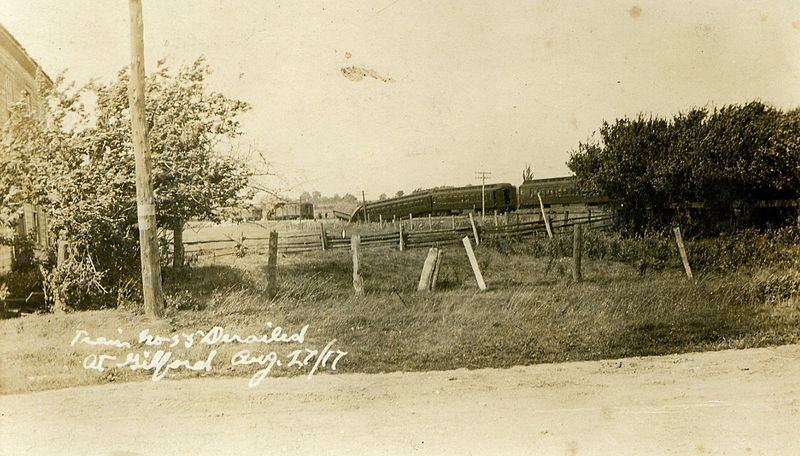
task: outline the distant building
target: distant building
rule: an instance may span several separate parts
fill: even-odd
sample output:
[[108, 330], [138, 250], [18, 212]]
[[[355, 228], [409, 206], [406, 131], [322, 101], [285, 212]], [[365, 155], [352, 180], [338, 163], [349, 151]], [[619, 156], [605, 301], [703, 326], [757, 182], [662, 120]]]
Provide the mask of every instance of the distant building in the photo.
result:
[[[42, 78], [46, 84], [53, 85], [52, 80], [44, 73], [36, 62], [32, 59], [21, 45], [10, 33], [6, 28], [0, 25], [0, 125], [4, 124], [8, 119], [12, 107], [15, 103], [24, 102], [28, 109], [43, 113], [42, 102], [38, 88], [37, 75]], [[14, 257], [12, 246], [0, 245], [0, 273], [8, 272], [11, 268]], [[25, 224], [24, 216], [17, 230], [23, 230], [23, 234], [33, 234], [37, 229], [29, 222]], [[0, 235], [13, 233], [14, 229], [10, 227], [0, 227]]]

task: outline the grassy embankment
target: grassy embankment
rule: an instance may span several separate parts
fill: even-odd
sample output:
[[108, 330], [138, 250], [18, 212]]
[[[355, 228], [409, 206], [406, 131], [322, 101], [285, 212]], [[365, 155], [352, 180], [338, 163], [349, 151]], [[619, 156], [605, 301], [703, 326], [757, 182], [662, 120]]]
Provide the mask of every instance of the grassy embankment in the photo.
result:
[[[478, 293], [462, 246], [446, 246], [439, 291], [421, 294], [415, 291], [426, 249], [401, 252], [387, 248], [365, 249], [362, 263], [368, 296], [360, 299], [352, 295], [351, 259], [347, 251], [316, 252], [279, 258], [280, 293], [274, 300], [267, 299], [264, 281], [265, 256], [226, 257], [227, 264], [199, 265], [177, 276], [166, 271], [167, 319], [150, 323], [138, 309], [112, 309], [59, 315], [39, 314], [0, 322], [0, 394], [118, 381], [149, 380], [151, 372], [118, 367], [101, 372], [82, 368], [81, 362], [89, 353], [124, 355], [129, 352], [172, 350], [174, 358], [203, 360], [212, 348], [219, 350], [211, 373], [175, 369], [166, 374], [169, 379], [200, 375], [249, 377], [264, 366], [231, 366], [231, 355], [245, 347], [258, 354], [275, 350], [282, 356], [298, 348], [321, 349], [334, 338], [335, 348], [349, 353], [339, 361], [337, 372], [373, 372], [492, 367], [796, 343], [800, 341], [800, 317], [797, 230], [766, 235], [689, 243], [690, 258], [695, 264], [696, 283], [686, 280], [671, 239], [624, 241], [612, 235], [588, 233], [582, 283], [571, 283], [569, 258], [550, 259], [547, 240], [529, 240], [518, 243], [489, 243], [476, 250], [490, 291]], [[219, 326], [242, 336], [267, 333], [266, 321], [294, 332], [310, 324], [304, 344], [238, 345], [178, 347], [144, 347], [136, 343], [140, 330], [166, 336]], [[78, 330], [85, 330], [94, 338], [101, 336], [132, 342], [132, 349], [69, 344]], [[307, 374], [311, 366], [298, 367], [274, 367], [269, 376]], [[561, 241], [568, 255], [570, 241], [566, 235]]]

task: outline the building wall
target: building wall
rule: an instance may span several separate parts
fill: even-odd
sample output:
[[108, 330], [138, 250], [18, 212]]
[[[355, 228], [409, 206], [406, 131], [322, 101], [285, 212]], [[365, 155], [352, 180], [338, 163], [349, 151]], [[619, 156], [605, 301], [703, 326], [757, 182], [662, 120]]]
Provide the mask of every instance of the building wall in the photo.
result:
[[[47, 75], [40, 71], [38, 64], [31, 58], [20, 44], [4, 27], [0, 24], [0, 126], [8, 120], [11, 107], [16, 102], [24, 102], [31, 109], [42, 112], [42, 101], [38, 91], [37, 74], [40, 74], [46, 84], [52, 85], [52, 82]], [[8, 272], [13, 264], [14, 253], [12, 247], [0, 244], [0, 274]], [[6, 227], [0, 227], [0, 231], [7, 232], [12, 228]]]
[[[38, 93], [37, 73], [40, 71], [37, 63], [29, 56], [21, 45], [4, 27], [0, 24], [0, 125], [8, 120], [10, 109], [15, 102], [24, 102], [31, 109], [41, 111], [41, 99]], [[45, 83], [53, 84], [46, 74], [42, 73]]]

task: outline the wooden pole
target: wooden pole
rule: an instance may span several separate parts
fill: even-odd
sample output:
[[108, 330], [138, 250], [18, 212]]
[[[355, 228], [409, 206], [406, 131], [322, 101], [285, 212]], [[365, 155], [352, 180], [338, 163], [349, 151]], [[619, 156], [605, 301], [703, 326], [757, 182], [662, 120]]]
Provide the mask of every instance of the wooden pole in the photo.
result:
[[267, 284], [266, 289], [268, 298], [271, 299], [275, 297], [277, 293], [277, 261], [278, 239], [278, 235], [277, 231], [271, 231], [269, 235], [267, 269]]
[[498, 214], [497, 210], [494, 210], [494, 224], [495, 228], [497, 228], [499, 224], [498, 218]]
[[408, 232], [413, 231], [413, 214], [411, 213], [409, 213], [409, 227]]
[[462, 240], [468, 257], [476, 279], [478, 287], [481, 291], [485, 291], [487, 287], [485, 283], [476, 258], [475, 254], [468, 236], [465, 236]]
[[479, 239], [477, 228], [474, 219], [473, 215], [470, 211], [469, 216], [469, 217], [474, 236], [475, 240], [476, 246], [480, 246], [480, 237]]
[[150, 318], [161, 318], [164, 314], [164, 306], [161, 283], [161, 276], [157, 238], [156, 211], [153, 193], [153, 181], [151, 173], [150, 149], [146, 127], [145, 110], [143, 18], [141, 0], [129, 0], [129, 7], [131, 26], [131, 71], [129, 89], [129, 102], [131, 115], [133, 144], [135, 161], [138, 225], [139, 229], [144, 308], [146, 316]]
[[693, 276], [692, 271], [690, 266], [681, 233], [679, 226], [673, 229], [681, 258], [687, 277], [691, 280], [693, 280]]
[[66, 260], [67, 256], [67, 249], [68, 245], [67, 241], [59, 240], [57, 244], [57, 266], [61, 266]]
[[573, 253], [573, 278], [574, 282], [579, 282], [582, 280], [581, 267], [582, 245], [583, 236], [582, 235], [582, 229], [581, 225], [576, 223], [574, 226]]
[[547, 217], [543, 203], [540, 193], [537, 192], [538, 200], [539, 200], [542, 217], [542, 218], [545, 223], [546, 228], [549, 238], [553, 239], [553, 234], [551, 229], [549, 217]]
[[361, 261], [360, 254], [360, 235], [353, 234], [351, 238], [351, 245], [353, 264], [353, 285], [356, 296], [365, 296], [364, 283], [360, 270], [360, 265]]
[[379, 214], [379, 225], [381, 229], [382, 229], [384, 225], [384, 221], [382, 215], [383, 214]]
[[362, 199], [364, 214], [364, 223], [368, 223], [368, 216], [367, 205], [365, 197], [365, 193], [362, 189]]
[[183, 267], [185, 262], [185, 251], [183, 242], [184, 220], [180, 219], [175, 220], [173, 228], [173, 268], [178, 269]]
[[430, 291], [434, 272], [435, 270], [439, 249], [431, 247], [429, 251], [424, 263], [419, 282], [417, 291]]
[[441, 268], [443, 253], [443, 249], [437, 249], [437, 255], [433, 275], [430, 285], [430, 290], [435, 291], [438, 281], [439, 273]]
[[456, 227], [456, 224], [455, 215], [451, 215], [451, 226], [453, 231], [455, 231]]
[[405, 247], [404, 235], [403, 231], [403, 227], [402, 222], [399, 226], [399, 251], [404, 251]]
[[432, 216], [429, 212], [428, 217], [429, 232], [430, 231], [432, 231]]
[[320, 235], [321, 245], [322, 251], [324, 251], [328, 248], [327, 242], [326, 231], [325, 233], [324, 223], [320, 222]]

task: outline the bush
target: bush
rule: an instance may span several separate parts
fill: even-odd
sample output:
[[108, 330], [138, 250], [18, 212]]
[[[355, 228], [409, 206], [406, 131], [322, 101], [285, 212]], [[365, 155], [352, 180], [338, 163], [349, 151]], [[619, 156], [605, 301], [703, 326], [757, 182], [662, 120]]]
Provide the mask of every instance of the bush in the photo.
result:
[[[800, 227], [785, 227], [778, 229], [761, 231], [750, 229], [712, 238], [684, 239], [690, 263], [693, 269], [708, 271], [727, 271], [745, 267], [781, 269], [792, 268], [799, 269], [795, 260], [800, 257]], [[659, 270], [668, 267], [682, 267], [674, 235], [665, 233], [643, 236], [626, 237], [619, 233], [599, 230], [588, 230], [584, 232], [583, 257], [588, 258], [616, 261], [635, 264], [654, 270]], [[542, 238], [527, 239], [518, 243], [496, 239], [487, 239], [485, 245], [504, 253], [524, 253], [539, 257], [557, 257], [559, 249], [564, 256], [572, 256], [572, 234], [557, 234], [554, 239]]]

